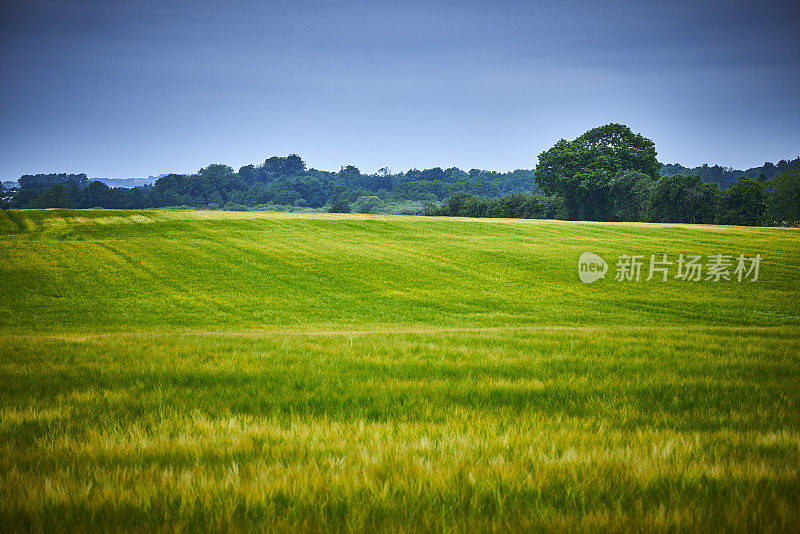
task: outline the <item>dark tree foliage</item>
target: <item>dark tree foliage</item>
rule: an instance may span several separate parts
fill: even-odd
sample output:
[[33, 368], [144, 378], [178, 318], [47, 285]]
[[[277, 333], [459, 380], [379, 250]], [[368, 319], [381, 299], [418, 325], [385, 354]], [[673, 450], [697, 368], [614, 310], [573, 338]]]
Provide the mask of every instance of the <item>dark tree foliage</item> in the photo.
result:
[[259, 181], [269, 182], [283, 176], [294, 176], [303, 173], [306, 169], [306, 164], [297, 154], [292, 154], [286, 157], [274, 157], [268, 158], [262, 166], [258, 169]]
[[767, 217], [774, 225], [800, 224], [800, 167], [786, 170], [775, 176], [767, 185]]
[[612, 220], [614, 207], [611, 194], [611, 181], [620, 171], [633, 170], [654, 178], [658, 177], [659, 166], [653, 142], [639, 134], [635, 134], [626, 126], [619, 124], [610, 124], [590, 130], [573, 141], [559, 140], [553, 147], [539, 155], [539, 163], [536, 168], [536, 181], [545, 193], [559, 195], [564, 198], [570, 219]]
[[335, 200], [331, 205], [328, 211], [331, 213], [351, 213], [351, 208], [349, 203], [343, 200]]
[[425, 214], [436, 216], [471, 217], [518, 218], [553, 219], [564, 219], [566, 214], [563, 201], [560, 197], [546, 196], [541, 194], [523, 193], [518, 193], [495, 199], [483, 199], [471, 194], [463, 192], [459, 192], [454, 194], [438, 207], [429, 204]]
[[617, 221], [646, 221], [651, 194], [655, 181], [652, 177], [637, 171], [628, 170], [619, 172], [610, 182], [610, 193], [613, 205], [612, 220]]
[[4, 199], [3, 208], [17, 209], [26, 207], [43, 192], [31, 189], [21, 190], [13, 195]]
[[56, 183], [32, 199], [25, 207], [30, 208], [74, 208], [74, 198], [77, 194], [77, 188], [75, 187], [69, 189], [60, 183]]
[[660, 178], [654, 185], [648, 209], [648, 219], [653, 222], [694, 223], [714, 223], [715, 215], [719, 190], [717, 184], [704, 184], [699, 176], [685, 176], [675, 175]]
[[742, 177], [764, 182], [781, 172], [795, 168], [800, 168], [800, 157], [793, 160], [780, 160], [777, 165], [769, 162], [760, 167], [754, 167], [743, 171], [717, 165], [710, 166], [706, 164], [692, 168], [688, 168], [676, 163], [663, 165], [659, 171], [663, 175], [699, 175], [704, 182], [717, 183], [722, 189], [726, 189]]
[[50, 174], [22, 175], [18, 181], [20, 189], [25, 190], [35, 190], [42, 191], [49, 188], [56, 183], [67, 187], [77, 187], [79, 190], [86, 186], [88, 182], [87, 175], [83, 173], [79, 174], [54, 173]]
[[285, 157], [269, 157], [262, 165], [245, 165], [235, 172], [228, 166], [219, 164], [211, 165], [191, 175], [173, 174], [162, 175], [153, 185], [129, 189], [84, 183], [85, 175], [52, 175], [26, 176], [22, 181], [29, 189], [4, 195], [1, 201], [3, 207], [24, 207], [59, 179], [82, 191], [88, 187], [86, 194], [77, 195], [73, 200], [76, 207], [131, 208], [179, 207], [241, 209], [258, 206], [269, 206], [279, 210], [281, 206], [307, 207], [317, 209], [342, 201], [352, 206], [361, 198], [359, 206], [365, 209], [384, 209], [388, 206], [412, 202], [439, 202], [459, 191], [487, 198], [494, 198], [514, 193], [537, 191], [532, 170], [518, 170], [506, 173], [473, 169], [468, 173], [454, 167], [446, 169], [436, 168], [393, 173], [386, 167], [373, 174], [363, 173], [353, 165], [342, 167], [339, 173], [309, 169], [299, 156], [292, 154]]
[[238, 174], [240, 178], [245, 184], [250, 185], [254, 184], [257, 180], [258, 174], [254, 165], [250, 164], [242, 167], [239, 169]]
[[204, 207], [211, 203], [218, 205], [223, 204], [232, 192], [245, 190], [247, 186], [228, 165], [214, 164], [200, 170], [197, 174], [189, 175], [170, 174], [157, 180], [148, 196], [150, 207], [181, 206]]
[[356, 167], [352, 165], [347, 165], [340, 170], [336, 177], [337, 178], [337, 182], [351, 189], [362, 188], [368, 190], [372, 190], [369, 176], [361, 174], [360, 170]]
[[753, 226], [763, 224], [766, 210], [765, 185], [757, 180], [742, 178], [731, 187], [721, 193], [718, 206], [717, 223], [721, 224]]
[[78, 207], [84, 208], [103, 207], [113, 207], [112, 193], [110, 188], [104, 183], [97, 181], [92, 181], [82, 192]]
[[265, 195], [264, 200], [270, 200], [277, 204], [282, 204], [299, 206], [320, 207], [324, 205], [331, 194], [331, 190], [323, 182], [316, 178], [311, 176], [295, 176], [293, 177], [282, 177], [271, 183], [265, 191]]

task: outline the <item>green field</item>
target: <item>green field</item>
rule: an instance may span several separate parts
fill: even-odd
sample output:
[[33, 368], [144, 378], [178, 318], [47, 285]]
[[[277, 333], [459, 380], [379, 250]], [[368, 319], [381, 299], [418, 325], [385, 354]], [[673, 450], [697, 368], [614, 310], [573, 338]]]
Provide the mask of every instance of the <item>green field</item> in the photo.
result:
[[[127, 211], [0, 211], [0, 531], [121, 530], [412, 531], [796, 531], [800, 530], [800, 229], [351, 215], [157, 211]], [[762, 254], [759, 281], [613, 281], [618, 255]], [[577, 260], [584, 250], [599, 253], [612, 267], [605, 280], [583, 285], [577, 278]]]

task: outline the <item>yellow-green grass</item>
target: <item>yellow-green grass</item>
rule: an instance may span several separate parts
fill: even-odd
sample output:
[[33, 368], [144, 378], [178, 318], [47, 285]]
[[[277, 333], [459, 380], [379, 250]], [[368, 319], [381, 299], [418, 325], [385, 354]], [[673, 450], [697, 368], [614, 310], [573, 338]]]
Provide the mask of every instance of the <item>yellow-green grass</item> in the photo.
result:
[[[380, 530], [779, 531], [800, 530], [800, 230], [788, 229], [343, 215], [140, 211], [0, 211], [0, 530]], [[613, 261], [622, 254], [762, 254], [759, 282], [613, 282]], [[608, 278], [588, 285], [577, 280], [577, 258], [584, 250], [598, 253], [612, 264]]]

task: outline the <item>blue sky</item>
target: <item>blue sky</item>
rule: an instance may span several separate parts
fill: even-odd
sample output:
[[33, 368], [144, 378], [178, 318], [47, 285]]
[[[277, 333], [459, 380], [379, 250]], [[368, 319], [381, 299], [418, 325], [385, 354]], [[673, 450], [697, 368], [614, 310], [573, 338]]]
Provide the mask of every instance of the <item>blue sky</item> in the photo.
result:
[[273, 155], [300, 154], [311, 167], [334, 170], [351, 163], [368, 172], [386, 166], [394, 171], [435, 166], [503, 170], [534, 167], [539, 154], [560, 138], [571, 139], [594, 126], [618, 121], [654, 140], [661, 161], [694, 165], [706, 162], [745, 168], [800, 155], [800, 4], [795, 1], [765, 2], [714, 1], [672, 2], [494, 1], [490, 2], [392, 1], [181, 2], [173, 1], [0, 1], [0, 178], [6, 180], [37, 172], [85, 172], [91, 177], [138, 177], [167, 172], [191, 172], [211, 163], [227, 163], [235, 168]]

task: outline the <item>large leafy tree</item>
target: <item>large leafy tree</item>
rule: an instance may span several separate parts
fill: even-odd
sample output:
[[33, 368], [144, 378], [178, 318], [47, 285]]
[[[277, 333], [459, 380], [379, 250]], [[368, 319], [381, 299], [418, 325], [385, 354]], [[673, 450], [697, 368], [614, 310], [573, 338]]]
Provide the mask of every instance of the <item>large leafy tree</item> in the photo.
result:
[[613, 204], [610, 188], [612, 180], [620, 171], [637, 171], [654, 179], [658, 178], [659, 167], [653, 142], [639, 134], [635, 134], [625, 125], [612, 123], [589, 131], [572, 141], [560, 140], [551, 148], [539, 155], [539, 161], [535, 173], [535, 180], [544, 193], [560, 195], [564, 198], [569, 217], [574, 219], [609, 220], [613, 217]]

